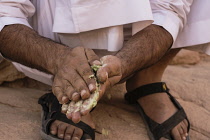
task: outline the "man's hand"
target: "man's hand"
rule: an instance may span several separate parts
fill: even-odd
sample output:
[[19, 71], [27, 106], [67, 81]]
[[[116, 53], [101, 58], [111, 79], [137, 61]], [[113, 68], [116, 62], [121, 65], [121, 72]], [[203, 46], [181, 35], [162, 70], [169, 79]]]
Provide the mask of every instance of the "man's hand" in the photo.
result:
[[[121, 79], [122, 75], [121, 67], [121, 63], [119, 59], [119, 58], [115, 57], [117, 56], [108, 55], [101, 58], [100, 61], [102, 65], [101, 66], [97, 71], [96, 76], [97, 81], [99, 85], [99, 96], [96, 100], [98, 103], [98, 100], [102, 97], [106, 90], [107, 89], [118, 83]], [[84, 101], [80, 111], [81, 114], [84, 115], [88, 114], [92, 109], [91, 103], [89, 99], [88, 99]], [[94, 65], [98, 65], [98, 61], [94, 61], [93, 64]], [[87, 107], [88, 105], [88, 109]]]
[[[166, 30], [159, 26], [155, 25], [151, 25], [144, 29], [133, 36], [115, 56], [105, 56], [101, 58], [102, 67], [97, 71], [97, 78], [101, 85], [98, 100], [104, 93], [107, 88], [116, 84], [120, 81], [124, 79], [133, 74], [139, 70], [143, 69], [155, 63], [168, 51], [171, 46], [173, 42], [172, 36]], [[82, 115], [89, 113], [92, 108], [84, 108], [89, 105], [89, 98], [84, 101], [79, 102], [79, 107], [74, 103], [71, 105], [75, 107], [70, 111], [74, 113], [67, 114], [67, 117], [75, 122], [79, 122]]]
[[90, 78], [90, 75], [94, 75], [93, 71], [90, 66], [93, 61], [100, 62], [96, 60], [99, 60], [98, 56], [90, 49], [85, 48], [81, 47], [77, 47], [71, 50], [67, 49], [66, 49], [63, 53], [60, 59], [56, 62], [57, 66], [56, 67], [54, 80], [52, 88], [55, 95], [61, 104], [69, 102], [69, 100], [77, 101], [81, 99], [86, 99], [90, 97], [91, 92], [95, 91], [96, 89], [96, 82], [95, 80]]
[[[102, 66], [97, 72], [97, 77], [100, 83], [105, 84], [105, 85], [110, 87], [111, 86], [115, 85], [116, 84], [121, 80], [122, 76], [122, 67], [120, 59], [118, 57], [110, 55], [109, 55], [102, 57], [100, 60], [102, 64]], [[94, 65], [94, 62], [93, 63]]]
[[93, 74], [90, 64], [95, 60], [99, 60], [98, 58], [92, 50], [79, 47], [74, 49], [70, 49], [69, 47], [62, 44], [57, 43], [47, 38], [41, 36], [36, 32], [32, 29], [24, 25], [15, 24], [4, 27], [0, 34], [0, 51], [4, 57], [8, 58], [13, 61], [20, 63], [26, 66], [40, 70], [50, 74], [54, 75], [53, 90], [59, 101], [62, 103], [69, 101], [69, 99], [75, 100], [75, 101], [81, 98], [84, 99], [88, 98], [90, 96], [90, 92], [95, 90], [95, 80], [89, 79], [89, 75]]
[[69, 105], [63, 105], [62, 109], [65, 114], [66, 112], [67, 118], [68, 118], [72, 120], [73, 122], [77, 123], [81, 120], [81, 116], [83, 116], [89, 113], [96, 105], [99, 100], [103, 95], [104, 94], [106, 89], [114, 85], [120, 81], [122, 76], [121, 69], [121, 64], [120, 59], [114, 56], [109, 55], [101, 58], [100, 61], [102, 63], [99, 63], [99, 61], [95, 61], [91, 64], [97, 68], [95, 75], [91, 76], [92, 78], [90, 79], [93, 79], [97, 81], [97, 85], [95, 90], [93, 91], [88, 99], [78, 101], [78, 102], [71, 101]]

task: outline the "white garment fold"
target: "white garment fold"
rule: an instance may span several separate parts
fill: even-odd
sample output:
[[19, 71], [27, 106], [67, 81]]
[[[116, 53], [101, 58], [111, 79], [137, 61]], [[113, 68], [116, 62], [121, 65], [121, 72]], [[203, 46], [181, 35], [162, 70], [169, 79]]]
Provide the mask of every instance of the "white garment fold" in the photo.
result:
[[[210, 41], [210, 15], [209, 17], [210, 9], [210, 1], [208, 0], [194, 0], [194, 1], [191, 7], [191, 10], [187, 18], [187, 23], [184, 28], [182, 32], [181, 31], [175, 43], [174, 44], [173, 48], [188, 47], [192, 47], [196, 46], [196, 50], [199, 50], [196, 45], [202, 46], [199, 44], [208, 44]], [[210, 49], [209, 45], [202, 45], [206, 47], [201, 47], [200, 51], [201, 51], [210, 55], [210, 51], [206, 51], [209, 50], [210, 50]]]
[[[151, 24], [154, 16], [154, 23], [163, 27], [171, 34], [174, 40], [178, 37], [177, 41], [174, 44], [173, 48], [184, 47], [187, 45], [195, 45], [199, 43], [205, 43], [210, 42], [209, 34], [210, 32], [209, 19], [208, 15], [210, 7], [209, 0], [194, 0], [191, 11], [188, 17], [188, 23], [186, 18], [193, 0], [150, 0], [150, 4], [147, 0], [92, 0], [85, 1], [81, 0], [11, 0], [0, 0], [0, 32], [5, 25], [18, 24], [23, 24], [33, 28], [41, 35], [51, 39], [65, 44], [71, 47], [82, 46], [94, 49], [105, 49], [109, 51], [118, 51], [123, 45], [124, 36], [123, 33], [123, 25], [131, 23], [131, 34], [133, 35], [144, 28]], [[17, 63], [14, 63], [18, 70], [22, 71], [29, 77], [50, 85], [52, 84], [52, 75], [47, 74], [34, 69], [29, 68]], [[186, 23], [187, 21], [187, 25], [182, 32], [182, 30]], [[203, 49], [204, 50], [210, 50], [210, 49]], [[36, 8], [36, 13], [34, 13]]]

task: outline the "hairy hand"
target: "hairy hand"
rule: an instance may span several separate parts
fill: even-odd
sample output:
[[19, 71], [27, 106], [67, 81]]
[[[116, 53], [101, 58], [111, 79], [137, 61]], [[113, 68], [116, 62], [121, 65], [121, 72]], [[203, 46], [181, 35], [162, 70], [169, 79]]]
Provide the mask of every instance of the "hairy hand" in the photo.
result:
[[97, 62], [99, 61], [94, 61], [93, 64], [92, 68], [94, 69], [95, 73], [92, 78], [96, 80], [97, 85], [96, 86], [96, 90], [91, 93], [90, 97], [84, 100], [80, 100], [76, 102], [72, 101], [68, 104], [63, 105], [62, 110], [68, 116], [66, 117], [70, 119], [74, 122], [77, 123], [81, 120], [81, 116], [83, 116], [89, 113], [96, 105], [99, 100], [103, 95], [104, 94], [106, 89], [114, 85], [120, 81], [122, 76], [121, 69], [121, 64], [120, 60], [117, 57], [109, 55], [101, 58], [101, 63]]
[[89, 78], [90, 75], [93, 75], [93, 72], [90, 66], [93, 61], [95, 61], [99, 60], [98, 56], [90, 49], [85, 48], [81, 47], [77, 47], [71, 50], [69, 49], [66, 49], [57, 61], [56, 64], [57, 64], [54, 76], [54, 80], [52, 88], [53, 92], [61, 104], [69, 102], [69, 100], [77, 101], [81, 99], [86, 99], [90, 97], [90, 93], [96, 90], [96, 83], [94, 79]]

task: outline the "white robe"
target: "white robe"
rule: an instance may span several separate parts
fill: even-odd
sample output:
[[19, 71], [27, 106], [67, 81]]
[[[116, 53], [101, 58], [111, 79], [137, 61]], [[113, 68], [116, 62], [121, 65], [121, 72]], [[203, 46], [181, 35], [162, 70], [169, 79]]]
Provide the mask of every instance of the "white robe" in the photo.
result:
[[173, 48], [181, 48], [186, 47], [186, 49], [188, 49], [202, 52], [207, 54], [210, 55], [210, 11], [210, 1], [208, 0], [194, 0], [187, 18], [187, 23], [184, 27], [184, 28], [179, 34], [176, 41], [173, 46]]
[[[65, 44], [71, 47], [82, 46], [88, 47], [94, 49], [105, 49], [109, 51], [118, 51], [123, 45], [124, 36], [123, 33], [123, 26], [126, 24], [130, 24], [131, 28], [130, 32], [132, 35], [136, 33], [154, 22], [153, 24], [159, 25], [166, 29], [172, 36], [175, 42], [178, 35], [182, 30], [187, 21], [187, 15], [190, 10], [190, 6], [193, 2], [193, 0], [151, 0], [150, 1], [141, 0], [92, 0], [87, 1], [81, 0], [14, 0], [0, 0], [0, 32], [5, 25], [16, 24], [23, 24], [36, 30], [41, 35], [51, 39]], [[35, 69], [29, 68], [17, 63], [14, 63], [17, 69], [32, 78], [50, 85], [52, 84], [52, 76], [41, 72]], [[178, 41], [174, 43], [174, 47], [184, 47], [178, 36]], [[208, 0], [194, 0], [195, 4], [202, 1], [206, 7], [209, 3]], [[181, 35], [187, 36], [184, 32], [185, 28]], [[181, 44], [181, 46], [175, 45], [177, 44]], [[36, 13], [34, 13], [36, 8]], [[190, 28], [191, 31], [193, 28]]]

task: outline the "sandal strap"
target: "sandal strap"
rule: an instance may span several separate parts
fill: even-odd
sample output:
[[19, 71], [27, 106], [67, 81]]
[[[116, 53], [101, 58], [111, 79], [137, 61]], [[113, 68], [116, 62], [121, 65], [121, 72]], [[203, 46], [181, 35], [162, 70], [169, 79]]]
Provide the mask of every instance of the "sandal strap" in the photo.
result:
[[53, 117], [54, 120], [58, 120], [72, 125], [81, 129], [87, 134], [91, 137], [92, 140], [95, 140], [95, 133], [94, 128], [93, 130], [90, 126], [85, 123], [81, 121], [79, 123], [75, 123], [71, 120], [68, 119], [65, 114], [58, 112], [56, 112], [56, 113]]
[[168, 87], [167, 87], [165, 82], [156, 82], [158, 83], [154, 83], [141, 86], [137, 88], [131, 92], [126, 93], [125, 96], [125, 100], [129, 102], [131, 104], [135, 104], [138, 99], [142, 97], [156, 93], [167, 92], [169, 91]]
[[155, 138], [158, 140], [162, 137], [164, 137], [166, 134], [170, 133], [171, 130], [178, 124], [185, 119], [187, 119], [186, 116], [185, 111], [183, 109], [183, 108], [177, 111], [177, 112], [164, 122], [163, 123], [158, 125], [157, 127], [153, 128], [153, 130], [151, 130]]
[[[129, 103], [134, 104], [138, 104], [139, 111], [143, 113], [143, 115], [147, 122], [150, 128], [150, 130], [153, 134], [155, 138], [155, 139], [159, 140], [160, 138], [165, 136], [170, 135], [170, 131], [178, 124], [185, 119], [188, 121], [188, 133], [190, 129], [190, 123], [184, 110], [177, 100], [169, 93], [169, 88], [167, 87], [165, 82], [157, 82], [159, 83], [155, 83], [144, 85], [138, 88], [131, 92], [125, 94], [125, 98]], [[159, 124], [150, 119], [151, 118], [147, 116], [144, 111], [141, 107], [137, 102], [138, 99], [145, 96], [157, 93], [161, 93], [162, 92], [166, 92], [169, 97], [178, 110], [177, 112], [168, 119], [161, 124]]]
[[[50, 133], [50, 127], [52, 122], [56, 120], [57, 120], [70, 124], [79, 128], [83, 130], [84, 132], [90, 136], [92, 140], [95, 140], [95, 131], [90, 126], [85, 123], [81, 121], [79, 123], [75, 123], [71, 120], [68, 119], [65, 114], [61, 113], [61, 106], [55, 96], [51, 93], [48, 93], [39, 98], [38, 103], [41, 105], [44, 112], [44, 116], [42, 122], [42, 128], [45, 133], [49, 135]], [[51, 109], [49, 109], [49, 103], [51, 103]], [[84, 140], [86, 139], [82, 137], [82, 140], [84, 139]]]

